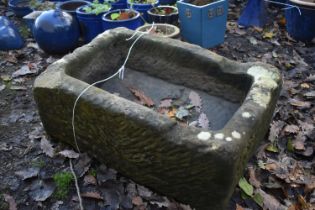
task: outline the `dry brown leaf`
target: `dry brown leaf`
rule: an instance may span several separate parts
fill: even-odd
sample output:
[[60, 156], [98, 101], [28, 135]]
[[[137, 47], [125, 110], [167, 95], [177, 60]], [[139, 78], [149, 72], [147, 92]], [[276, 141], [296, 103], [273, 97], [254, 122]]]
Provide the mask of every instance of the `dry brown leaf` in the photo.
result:
[[97, 181], [95, 177], [91, 175], [86, 175], [84, 178], [84, 185], [96, 185], [97, 183]]
[[8, 194], [3, 194], [5, 200], [9, 205], [9, 210], [17, 210], [17, 205], [14, 198], [10, 195]]
[[292, 106], [294, 106], [302, 108], [310, 108], [311, 104], [310, 102], [302, 101], [295, 99], [290, 99], [289, 102]]
[[205, 129], [209, 129], [209, 121], [206, 114], [205, 113], [201, 113], [198, 119], [198, 123], [200, 127]]
[[298, 195], [297, 198], [298, 198], [298, 202], [300, 205], [302, 209], [309, 210], [310, 206], [302, 195]]
[[173, 108], [169, 110], [168, 110], [167, 114], [169, 118], [175, 118], [176, 116], [177, 109]]
[[72, 150], [64, 150], [60, 152], [59, 153], [59, 154], [67, 158], [71, 159], [75, 159], [79, 157], [79, 153], [77, 153]]
[[44, 153], [48, 156], [52, 158], [53, 156], [54, 158], [54, 149], [51, 144], [47, 139], [45, 136], [43, 136], [40, 143], [40, 146]]
[[258, 180], [257, 179], [255, 174], [255, 170], [251, 165], [249, 168], [248, 166], [249, 175], [249, 179], [250, 185], [251, 183], [254, 187], [259, 188], [261, 187], [261, 182]]
[[315, 190], [315, 176], [312, 176], [311, 178], [311, 182], [306, 184], [304, 189], [306, 194], [307, 193], [314, 191], [312, 190]]
[[190, 99], [192, 105], [195, 106], [196, 111], [199, 112], [201, 111], [201, 103], [202, 105], [201, 99], [198, 93], [197, 93], [193, 91], [191, 91], [189, 95], [189, 99]]
[[302, 87], [300, 88], [309, 89], [310, 87], [311, 86], [307, 83], [303, 83], [299, 85]]
[[168, 108], [172, 106], [172, 99], [164, 99], [162, 100], [161, 101], [159, 107], [160, 108]]
[[265, 165], [265, 169], [269, 171], [274, 171], [278, 168], [279, 168], [278, 164], [274, 163], [266, 163]]
[[103, 197], [99, 194], [101, 193], [95, 192], [84, 192], [86, 193], [81, 193], [81, 196], [86, 198], [90, 198], [98, 200], [103, 200]]
[[139, 206], [143, 205], [143, 201], [141, 197], [139, 196], [134, 197], [132, 198], [132, 202], [135, 206]]
[[264, 209], [275, 210], [287, 210], [287, 207], [286, 207], [280, 203], [277, 199], [263, 191], [264, 190], [258, 189], [257, 191], [263, 198], [263, 203]]
[[145, 95], [143, 91], [137, 89], [132, 87], [129, 87], [129, 89], [134, 95], [136, 97], [139, 99], [141, 104], [149, 107], [153, 107], [154, 105], [154, 104], [153, 100]]
[[282, 129], [285, 124], [283, 121], [273, 121], [270, 128], [269, 137], [268, 136], [269, 141], [274, 142], [277, 138], [278, 140], [278, 137]]
[[238, 204], [236, 204], [236, 210], [244, 210], [244, 208]]
[[286, 127], [285, 125], [284, 131], [287, 133], [294, 133], [294, 134], [298, 133], [300, 129], [299, 128], [297, 125], [287, 125]]

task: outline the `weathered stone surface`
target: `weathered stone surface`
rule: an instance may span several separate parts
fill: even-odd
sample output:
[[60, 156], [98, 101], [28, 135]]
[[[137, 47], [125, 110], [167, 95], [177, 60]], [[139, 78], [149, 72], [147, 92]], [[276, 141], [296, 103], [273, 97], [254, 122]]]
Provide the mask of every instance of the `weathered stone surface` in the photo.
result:
[[[238, 181], [251, 154], [267, 130], [281, 86], [281, 78], [277, 68], [261, 63], [238, 63], [219, 56], [199, 47], [175, 40], [158, 38], [153, 36], [143, 36], [133, 50], [127, 65], [126, 75], [136, 72], [149, 78], [157, 78], [163, 82], [176, 85], [169, 88], [185, 87], [201, 91], [212, 97], [217, 97], [216, 102], [206, 109], [215, 109], [222, 105], [215, 117], [214, 124], [221, 124], [214, 130], [208, 130], [191, 127], [184, 127], [150, 109], [104, 90], [119, 84], [114, 81], [99, 88], [91, 87], [81, 98], [76, 108], [75, 125], [80, 148], [121, 173], [144, 185], [198, 209], [210, 209], [217, 210], [224, 209]], [[91, 43], [80, 48], [51, 65], [50, 67], [35, 80], [34, 93], [45, 129], [53, 138], [74, 145], [71, 121], [74, 100], [88, 84], [104, 78], [115, 72], [123, 62], [131, 42], [125, 41], [133, 32], [126, 30], [118, 29], [100, 35]], [[136, 82], [130, 76], [130, 81]], [[231, 112], [226, 109], [236, 109]]]

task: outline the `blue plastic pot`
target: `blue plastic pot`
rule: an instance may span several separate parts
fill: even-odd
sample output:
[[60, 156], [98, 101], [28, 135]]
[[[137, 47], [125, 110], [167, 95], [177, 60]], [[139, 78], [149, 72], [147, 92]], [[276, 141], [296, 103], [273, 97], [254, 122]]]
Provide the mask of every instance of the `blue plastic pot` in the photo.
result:
[[2, 51], [13, 50], [22, 48], [24, 46], [24, 42], [15, 25], [7, 18], [3, 16], [0, 16], [0, 51]]
[[301, 12], [301, 15], [299, 12], [297, 8], [293, 8], [285, 10], [286, 24], [286, 28], [290, 36], [295, 39], [298, 40], [306, 42], [313, 41], [311, 40], [315, 38], [315, 3], [309, 3], [311, 2], [306, 3], [302, 1], [296, 0], [290, 0], [290, 4], [298, 6]]
[[[176, 24], [178, 21], [178, 9], [176, 7], [170, 6], [160, 6], [152, 8], [151, 8], [148, 12], [149, 21], [152, 22], [157, 23], [161, 23]], [[169, 8], [173, 10], [174, 11], [170, 14], [168, 14], [164, 15], [155, 13], [155, 9], [159, 9], [159, 8], [163, 9], [165, 8]]]
[[264, 0], [249, 0], [241, 15], [238, 21], [238, 24], [245, 27], [251, 26], [255, 26], [260, 27], [262, 28], [265, 24], [267, 20], [266, 3]]
[[18, 17], [22, 17], [32, 12], [33, 10], [30, 8], [29, 3], [31, 1], [27, 0], [10, 0], [9, 3], [9, 9]]
[[187, 41], [191, 43], [199, 45], [205, 48], [213, 47], [220, 44], [224, 42], [224, 39], [226, 28], [228, 9], [228, 0], [221, 0], [213, 2], [203, 6], [196, 6], [186, 2], [190, 0], [183, 0], [181, 1], [177, 1], [177, 5], [179, 13], [179, 17], [181, 33], [182, 37]]
[[76, 48], [77, 46], [80, 34], [79, 30], [79, 26], [76, 20], [69, 14], [65, 12], [58, 10], [50, 10], [42, 13], [36, 20], [33, 29], [33, 33], [34, 37], [40, 48], [44, 50], [47, 54], [64, 54], [69, 52]]
[[[107, 13], [103, 15], [102, 20], [103, 24], [103, 28], [104, 32], [106, 30], [115, 28], [120, 27], [125, 27], [129, 29], [134, 30], [143, 25], [144, 23], [141, 17], [140, 18], [140, 13], [136, 11], [128, 9], [123, 9], [121, 10], [114, 10]], [[110, 17], [112, 13], [127, 12], [129, 12], [129, 10], [137, 14], [132, 18], [125, 20], [111, 20]]]
[[83, 38], [85, 43], [87, 43], [89, 42], [96, 37], [96, 36], [104, 31], [103, 29], [102, 22], [102, 16], [103, 16], [105, 12], [97, 15], [89, 13], [86, 13], [83, 8], [87, 6], [81, 6], [83, 7], [79, 7], [76, 11], [77, 18], [81, 27]]
[[128, 9], [129, 8], [130, 8], [139, 12], [140, 12], [140, 14], [145, 21], [150, 22], [147, 11], [154, 7], [157, 7], [159, 4], [159, 0], [156, 0], [154, 4], [147, 4], [135, 3], [131, 3], [130, 0], [127, 0]]

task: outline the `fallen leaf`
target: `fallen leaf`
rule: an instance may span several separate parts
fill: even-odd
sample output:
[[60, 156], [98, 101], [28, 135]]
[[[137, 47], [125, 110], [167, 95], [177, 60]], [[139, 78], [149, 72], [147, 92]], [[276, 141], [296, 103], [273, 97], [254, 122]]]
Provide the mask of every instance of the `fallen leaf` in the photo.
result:
[[86, 193], [81, 193], [81, 196], [85, 198], [90, 198], [98, 200], [103, 200], [103, 197], [99, 194], [101, 193], [95, 192], [84, 192]]
[[40, 146], [44, 153], [48, 156], [52, 158], [53, 156], [54, 158], [54, 149], [50, 142], [49, 142], [45, 136], [43, 136], [40, 143]]
[[270, 144], [266, 147], [266, 151], [277, 153], [279, 152], [279, 150], [277, 146], [275, 145], [277, 144]]
[[255, 191], [261, 195], [263, 199], [263, 203], [264, 209], [275, 210], [288, 210], [286, 209], [288, 208], [283, 205], [279, 203], [279, 201], [272, 196], [263, 191], [264, 190], [258, 189], [259, 190]]
[[311, 86], [307, 83], [303, 83], [299, 85], [302, 87], [300, 88], [309, 89], [310, 87]]
[[278, 139], [280, 132], [285, 124], [283, 121], [273, 121], [270, 128], [269, 137], [268, 136], [269, 141], [274, 142]]
[[253, 196], [253, 190], [254, 190], [252, 185], [248, 183], [246, 179], [243, 176], [239, 181], [238, 185], [242, 190], [245, 194], [251, 197]]
[[7, 194], [4, 193], [3, 195], [5, 200], [9, 205], [9, 210], [17, 210], [17, 205], [15, 201], [15, 200], [11, 195]]
[[0, 144], [0, 151], [8, 151], [12, 150], [13, 147], [12, 146], [8, 146], [7, 143], [3, 142], [1, 143]]
[[75, 159], [79, 157], [79, 153], [77, 153], [72, 150], [62, 150], [64, 151], [60, 151], [59, 154], [67, 158], [71, 159]]
[[311, 92], [304, 93], [303, 96], [309, 99], [314, 99], [315, 97], [315, 91], [309, 91]]
[[18, 61], [15, 55], [10, 53], [8, 53], [5, 57], [5, 59], [6, 61], [11, 63], [16, 64], [18, 63]]
[[169, 118], [175, 118], [177, 110], [178, 109], [172, 108], [169, 110], [168, 110], [167, 114]]
[[294, 124], [285, 126], [284, 131], [287, 133], [294, 133], [294, 134], [298, 133], [300, 129], [299, 128], [297, 125], [292, 125]]
[[248, 166], [249, 175], [249, 179], [250, 185], [251, 183], [254, 187], [259, 188], [261, 187], [261, 185], [260, 181], [256, 178], [255, 170], [251, 165], [249, 168]]
[[201, 113], [198, 119], [198, 124], [201, 128], [208, 129], [209, 129], [209, 121], [206, 114], [205, 113]]
[[198, 93], [197, 93], [193, 91], [191, 91], [189, 95], [190, 103], [195, 106], [196, 111], [199, 112], [201, 111], [201, 108], [202, 104], [201, 99]]
[[22, 178], [22, 180], [24, 180], [38, 176], [40, 169], [38, 168], [29, 168], [27, 169], [15, 172], [16, 175]]
[[91, 175], [86, 175], [84, 178], [84, 183], [85, 187], [87, 185], [96, 185], [97, 183], [97, 181], [95, 177]]
[[302, 108], [310, 108], [311, 104], [310, 102], [301, 101], [296, 99], [290, 99], [289, 102], [292, 106], [294, 106]]
[[264, 32], [263, 34], [263, 38], [273, 39], [272, 38], [276, 35], [271, 31], [267, 32]]
[[274, 163], [266, 163], [264, 166], [265, 169], [272, 172], [273, 171], [274, 171], [279, 168], [278, 164]]
[[132, 200], [132, 204], [136, 205], [134, 206], [139, 206], [143, 205], [143, 201], [141, 197], [139, 196], [135, 196], [137, 197], [133, 197]]
[[161, 101], [159, 107], [162, 108], [168, 108], [172, 106], [172, 99], [164, 99], [162, 100]]
[[4, 85], [0, 85], [0, 92], [6, 88], [6, 86]]
[[236, 204], [236, 209], [234, 210], [245, 210], [243, 207], [238, 204]]
[[12, 74], [12, 78], [17, 78], [15, 77], [23, 76], [31, 74], [33, 74], [37, 73], [37, 71], [31, 70], [28, 65], [23, 65], [20, 69], [16, 71]]
[[89, 169], [91, 164], [92, 159], [85, 153], [82, 154], [81, 153], [78, 161], [75, 165], [74, 163], [74, 170], [76, 173], [78, 177], [82, 177]]
[[27, 90], [27, 87], [18, 85], [11, 85], [10, 88], [10, 90], [18, 90], [16, 91], [23, 90]]
[[150, 107], [154, 106], [154, 104], [153, 100], [145, 95], [143, 91], [137, 89], [132, 87], [129, 87], [129, 89], [135, 96], [136, 97], [139, 99], [141, 104], [146, 106]]
[[35, 201], [44, 201], [51, 196], [55, 189], [55, 185], [51, 182], [46, 182], [42, 180], [36, 180], [32, 183], [29, 194], [31, 198]]
[[309, 209], [310, 207], [310, 206], [302, 195], [298, 195], [297, 198], [298, 198], [298, 202], [302, 208], [303, 209]]

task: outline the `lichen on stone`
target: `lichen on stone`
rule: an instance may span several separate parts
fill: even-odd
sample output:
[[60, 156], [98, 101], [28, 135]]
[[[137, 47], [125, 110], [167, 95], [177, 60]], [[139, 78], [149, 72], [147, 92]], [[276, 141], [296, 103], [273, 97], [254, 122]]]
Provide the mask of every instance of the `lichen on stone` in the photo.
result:
[[211, 133], [210, 132], [206, 132], [202, 131], [203, 132], [200, 132], [197, 136], [199, 140], [206, 141], [210, 138], [211, 138]]
[[238, 139], [242, 138], [241, 137], [241, 134], [239, 132], [235, 131], [234, 131], [231, 133], [233, 138]]
[[220, 139], [221, 141], [224, 137], [224, 134], [222, 133], [217, 133], [216, 135], [215, 133], [215, 137], [214, 135], [215, 139]]

